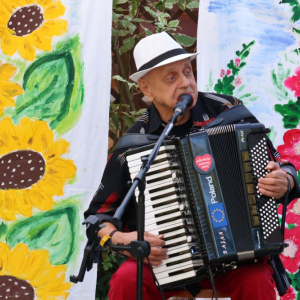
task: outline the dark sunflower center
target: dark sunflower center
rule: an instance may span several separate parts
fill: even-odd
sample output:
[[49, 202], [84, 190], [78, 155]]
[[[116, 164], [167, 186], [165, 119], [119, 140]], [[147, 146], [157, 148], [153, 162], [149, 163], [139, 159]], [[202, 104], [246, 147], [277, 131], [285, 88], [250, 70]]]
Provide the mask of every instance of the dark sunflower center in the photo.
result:
[[35, 298], [35, 293], [34, 289], [27, 281], [21, 280], [17, 278], [12, 276], [8, 276], [4, 275], [5, 276], [0, 276], [0, 294], [2, 297], [2, 299], [8, 299], [29, 300], [34, 300]]
[[19, 151], [15, 151], [1, 157], [0, 160], [0, 189], [6, 190], [7, 189], [24, 189], [29, 187], [39, 181], [43, 176], [45, 172], [45, 163], [44, 159], [41, 154], [34, 151], [28, 150], [21, 150]]
[[30, 6], [25, 6], [18, 9], [10, 18], [7, 24], [7, 28], [14, 30], [16, 35], [19, 36], [24, 36], [29, 34], [35, 30], [40, 27], [44, 20], [44, 17], [40, 7], [37, 5], [32, 5]]

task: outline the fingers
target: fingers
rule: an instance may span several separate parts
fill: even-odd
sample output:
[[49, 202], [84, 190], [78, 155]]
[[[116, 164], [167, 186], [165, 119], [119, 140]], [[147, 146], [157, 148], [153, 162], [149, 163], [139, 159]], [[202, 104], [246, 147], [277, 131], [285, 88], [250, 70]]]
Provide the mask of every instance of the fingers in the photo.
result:
[[284, 195], [287, 190], [287, 174], [281, 169], [280, 168], [279, 164], [273, 161], [270, 161], [266, 167], [267, 170], [272, 171], [266, 175], [265, 178], [261, 178], [258, 180], [258, 184], [259, 192], [264, 195], [269, 197], [273, 197], [277, 199], [279, 199]]
[[[158, 266], [162, 264], [163, 260], [167, 259], [168, 257], [167, 253], [167, 249], [165, 248], [155, 247], [151, 247], [151, 252], [149, 256], [148, 257], [150, 261], [151, 265], [156, 266]], [[146, 258], [144, 261], [146, 260], [147, 262]]]
[[267, 170], [272, 170], [270, 171], [275, 170], [279, 170], [280, 168], [279, 164], [273, 161], [269, 161], [269, 162], [266, 167]]

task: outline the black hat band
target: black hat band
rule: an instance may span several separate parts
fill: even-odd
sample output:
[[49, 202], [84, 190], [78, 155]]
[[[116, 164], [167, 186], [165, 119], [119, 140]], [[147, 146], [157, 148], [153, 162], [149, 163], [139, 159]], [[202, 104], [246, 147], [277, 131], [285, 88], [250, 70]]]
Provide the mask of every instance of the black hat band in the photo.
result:
[[155, 67], [158, 64], [165, 60], [178, 55], [184, 54], [188, 54], [185, 50], [181, 48], [177, 48], [166, 52], [158, 56], [141, 66], [137, 71], [138, 72]]

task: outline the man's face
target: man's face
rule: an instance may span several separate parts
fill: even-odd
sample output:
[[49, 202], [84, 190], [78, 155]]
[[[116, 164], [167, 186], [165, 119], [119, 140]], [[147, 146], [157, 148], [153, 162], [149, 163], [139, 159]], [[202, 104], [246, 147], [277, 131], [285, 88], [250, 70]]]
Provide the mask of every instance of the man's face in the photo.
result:
[[[156, 68], [152, 70], [139, 80], [139, 85], [142, 91], [148, 100], [153, 102], [164, 121], [168, 120], [173, 114], [173, 110], [177, 102], [180, 95], [184, 93], [187, 93], [191, 95], [193, 100], [192, 108], [196, 103], [198, 94], [197, 87], [193, 73], [191, 63], [189, 59], [186, 59], [175, 62]], [[190, 110], [185, 113], [189, 116]]]

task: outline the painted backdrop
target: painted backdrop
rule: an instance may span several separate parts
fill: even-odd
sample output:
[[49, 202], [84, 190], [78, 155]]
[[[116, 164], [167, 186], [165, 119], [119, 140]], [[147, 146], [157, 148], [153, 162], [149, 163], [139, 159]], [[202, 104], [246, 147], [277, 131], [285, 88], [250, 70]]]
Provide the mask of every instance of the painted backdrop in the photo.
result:
[[[282, 158], [286, 159], [293, 163], [299, 172], [300, 166], [300, 128], [299, 124], [300, 116], [300, 8], [298, 0], [271, 0], [267, 1], [259, 0], [255, 1], [237, 0], [217, 0], [213, 1], [201, 0], [200, 5], [198, 28], [198, 49], [201, 53], [198, 59], [198, 84], [199, 90], [233, 95], [243, 101], [259, 120], [272, 130], [270, 137]], [[300, 199], [296, 199], [288, 207], [285, 238], [289, 246], [280, 256], [291, 279], [293, 286], [282, 299], [300, 299]], [[283, 209], [279, 207], [279, 214]]]
[[74, 286], [70, 283], [69, 276], [78, 273], [85, 241], [85, 229], [81, 224], [83, 220], [83, 212], [87, 207], [100, 182], [107, 154], [108, 113], [110, 94], [110, 45], [112, 1], [74, 0], [0, 0], [0, 291], [1, 299], [19, 298], [23, 300], [42, 299], [95, 299], [96, 268], [87, 274], [85, 283]]

